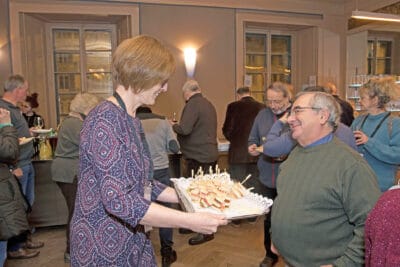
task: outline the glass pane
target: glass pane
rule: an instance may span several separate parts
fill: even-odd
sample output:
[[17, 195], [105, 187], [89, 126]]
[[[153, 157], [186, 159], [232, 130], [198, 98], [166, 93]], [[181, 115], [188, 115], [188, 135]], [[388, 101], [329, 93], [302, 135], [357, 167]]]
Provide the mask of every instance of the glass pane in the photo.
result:
[[264, 74], [260, 73], [256, 74], [257, 73], [246, 73], [246, 74], [251, 76], [251, 82], [252, 80], [251, 88], [250, 86], [251, 91], [264, 91], [264, 84], [265, 78]]
[[77, 53], [55, 53], [54, 59], [55, 61], [55, 72], [80, 72], [80, 55]]
[[273, 72], [286, 73], [290, 73], [291, 69], [291, 66], [290, 57], [286, 55], [272, 55], [271, 58], [271, 71]]
[[291, 83], [291, 76], [286, 74], [272, 74], [271, 77], [272, 82], [281, 81], [279, 82]]
[[55, 74], [55, 80], [56, 90], [60, 93], [77, 93], [81, 91], [81, 81], [80, 74]]
[[259, 72], [264, 72], [265, 70], [266, 63], [266, 59], [264, 55], [246, 55], [246, 67], [245, 65], [246, 71]]
[[70, 112], [69, 111], [70, 104], [75, 95], [60, 95], [59, 98], [59, 114], [62, 115], [66, 115]]
[[377, 59], [376, 72], [375, 74], [391, 74], [391, 60], [389, 59]]
[[373, 71], [373, 59], [369, 58], [368, 59], [368, 63], [367, 61], [368, 67], [367, 65], [368, 70], [367, 74], [371, 75], [374, 74]]
[[87, 88], [89, 93], [107, 93], [112, 91], [112, 84], [111, 73], [92, 73], [86, 75], [87, 79]]
[[367, 57], [374, 57], [374, 41], [368, 41], [368, 53]]
[[55, 29], [54, 31], [53, 29], [54, 46], [54, 50], [78, 50], [80, 49], [79, 40], [79, 31], [77, 30], [63, 30]]
[[291, 49], [291, 37], [289, 36], [272, 35], [271, 42], [271, 52], [274, 53], [282, 53], [280, 54], [290, 53]]
[[265, 53], [266, 51], [266, 35], [264, 34], [253, 34], [247, 33], [246, 36], [246, 53], [257, 52]]
[[112, 59], [111, 52], [88, 52], [86, 53], [87, 67], [87, 72], [110, 72], [111, 61]]
[[86, 30], [85, 33], [85, 46], [86, 50], [111, 50], [111, 32], [105, 31], [100, 31]]
[[377, 41], [377, 44], [376, 57], [391, 57], [391, 41]]
[[261, 103], [265, 103], [264, 96], [265, 98], [265, 94], [264, 91], [251, 91], [251, 96], [257, 101]]

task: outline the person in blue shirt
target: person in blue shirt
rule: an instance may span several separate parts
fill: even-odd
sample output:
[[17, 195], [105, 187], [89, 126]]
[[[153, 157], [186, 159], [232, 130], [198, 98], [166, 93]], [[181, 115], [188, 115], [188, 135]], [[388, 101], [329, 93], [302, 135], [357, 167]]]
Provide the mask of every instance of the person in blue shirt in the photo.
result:
[[400, 162], [400, 118], [392, 116], [391, 112], [386, 110], [386, 105], [392, 100], [398, 99], [400, 95], [400, 90], [398, 86], [391, 77], [384, 77], [382, 78], [372, 78], [360, 88], [360, 103], [363, 109], [366, 113], [356, 118], [352, 124], [351, 128], [353, 129], [359, 153], [365, 158], [376, 174], [378, 178], [378, 183], [382, 193], [394, 185], [396, 173]]

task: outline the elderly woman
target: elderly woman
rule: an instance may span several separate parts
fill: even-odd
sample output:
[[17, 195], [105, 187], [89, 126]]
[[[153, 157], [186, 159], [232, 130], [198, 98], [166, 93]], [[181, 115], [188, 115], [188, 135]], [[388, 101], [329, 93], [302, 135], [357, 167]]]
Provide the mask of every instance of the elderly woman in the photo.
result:
[[73, 212], [75, 203], [75, 199], [77, 188], [77, 178], [79, 159], [79, 153], [80, 133], [84, 119], [92, 108], [99, 103], [99, 99], [94, 95], [86, 93], [78, 93], [73, 99], [70, 104], [70, 110], [69, 114], [62, 122], [59, 129], [57, 145], [55, 152], [55, 159], [53, 160], [51, 170], [52, 174], [52, 178], [58, 185], [66, 201], [68, 212], [68, 220], [66, 233], [67, 235], [67, 241], [66, 250], [64, 256], [64, 261], [69, 263], [70, 257], [69, 227]]
[[216, 232], [218, 226], [228, 222], [223, 216], [207, 213], [186, 213], [161, 206], [153, 201], [177, 203], [178, 198], [174, 189], [152, 180], [153, 170], [151, 158], [140, 121], [136, 116], [136, 109], [142, 105], [153, 105], [158, 95], [167, 90], [167, 82], [174, 70], [174, 60], [170, 52], [157, 40], [148, 36], [139, 36], [122, 42], [115, 51], [112, 62], [112, 75], [116, 87], [114, 95], [94, 108], [84, 122], [81, 134], [79, 175], [75, 209], [71, 224], [71, 266], [157, 266], [151, 241], [145, 231], [147, 225], [161, 227], [182, 227], [206, 234]]
[[354, 131], [354, 135], [356, 139], [358, 150], [364, 157], [375, 172], [378, 178], [378, 183], [382, 192], [394, 185], [397, 168], [400, 163], [400, 118], [391, 116], [391, 112], [386, 111], [386, 104], [399, 97], [399, 87], [395, 83], [393, 79], [389, 77], [383, 78], [373, 78], [361, 87], [360, 92], [360, 104], [367, 114], [357, 117], [353, 122], [351, 127]]

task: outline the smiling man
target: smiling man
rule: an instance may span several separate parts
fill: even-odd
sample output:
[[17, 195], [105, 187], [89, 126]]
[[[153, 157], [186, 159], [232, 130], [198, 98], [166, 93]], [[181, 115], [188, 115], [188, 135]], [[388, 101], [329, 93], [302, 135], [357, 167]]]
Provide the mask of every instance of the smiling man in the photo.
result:
[[333, 135], [333, 131], [338, 126], [340, 115], [340, 107], [331, 95], [319, 92], [303, 92], [298, 95], [292, 107], [288, 121], [293, 137], [299, 145], [294, 148], [287, 159], [281, 166], [277, 186], [277, 197], [274, 203], [272, 214], [272, 239], [275, 251], [282, 255], [289, 266], [362, 266], [364, 262], [364, 224], [368, 213], [374, 205], [380, 194], [375, 175], [364, 159], [356, 152]]

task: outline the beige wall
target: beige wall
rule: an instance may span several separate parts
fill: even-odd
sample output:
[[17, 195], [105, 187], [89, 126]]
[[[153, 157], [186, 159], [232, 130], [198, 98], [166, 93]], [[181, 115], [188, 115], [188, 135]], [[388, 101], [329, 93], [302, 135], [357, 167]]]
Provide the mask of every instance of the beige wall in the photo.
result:
[[[12, 23], [8, 26], [7, 12], [7, 0], [0, 0], [0, 48], [8, 54], [12, 53], [12, 65], [9, 60], [10, 56], [0, 58], [0, 80], [10, 72], [13, 66], [14, 71], [31, 76], [28, 80], [37, 79], [30, 84], [33, 90], [44, 90], [40, 97], [41, 102], [47, 90], [46, 79], [41, 78], [46, 75], [46, 69], [42, 68], [37, 75], [31, 73], [31, 69], [35, 70], [43, 55], [41, 49], [31, 46], [42, 41], [35, 39], [24, 39], [29, 43], [22, 43], [20, 33], [22, 29], [16, 9], [29, 13], [110, 14], [131, 15], [132, 20], [120, 21], [120, 28], [130, 28], [133, 35], [140, 33], [154, 35], [166, 43], [174, 54], [177, 61], [177, 69], [170, 81], [168, 93], [161, 95], [154, 110], [169, 117], [176, 111], [179, 116], [184, 104], [180, 90], [186, 78], [181, 48], [188, 42], [198, 46], [198, 58], [195, 75], [203, 89], [205, 95], [216, 105], [218, 116], [218, 136], [222, 138], [221, 127], [225, 117], [226, 104], [234, 100], [234, 88], [242, 85], [243, 47], [243, 23], [248, 17], [263, 23], [272, 23], [289, 24], [308, 27], [297, 31], [298, 49], [296, 84], [300, 86], [307, 82], [309, 75], [317, 75], [319, 83], [329, 80], [337, 83], [344, 88], [346, 83], [346, 30], [347, 16], [354, 8], [355, 1], [349, 0], [344, 2], [328, 0], [315, 1], [311, 0], [286, 0], [278, 1], [240, 0], [226, 1], [162, 0], [158, 1], [144, 0], [139, 3], [132, 0], [94, 2], [86, 1], [10, 0], [10, 19]], [[364, 0], [359, 2], [360, 6], [374, 9], [396, 2], [391, 0]], [[41, 36], [41, 24], [33, 19], [27, 25], [35, 25], [35, 35]], [[52, 121], [54, 110], [44, 110], [42, 106], [39, 111]], [[133, 10], [134, 6], [139, 6], [140, 19]], [[23, 55], [24, 49], [36, 55]], [[12, 50], [8, 49], [3, 43], [11, 44]], [[129, 34], [120, 34], [119, 39], [125, 38]], [[10, 28], [10, 38], [8, 38], [8, 27]], [[32, 60], [33, 65], [29, 65]]]
[[168, 45], [175, 56], [177, 64], [176, 72], [170, 80], [167, 94], [160, 95], [153, 110], [167, 116], [172, 116], [174, 111], [180, 116], [184, 103], [181, 92], [182, 85], [186, 80], [186, 73], [184, 65], [182, 48], [187, 44], [192, 44], [198, 48], [197, 61], [194, 78], [199, 82], [204, 94], [216, 107], [218, 118], [218, 135], [222, 138], [222, 124], [224, 120], [227, 103], [234, 100], [235, 94], [235, 44], [234, 11], [231, 9], [199, 7], [167, 6], [153, 5], [140, 5], [140, 13], [141, 33], [156, 36]]

